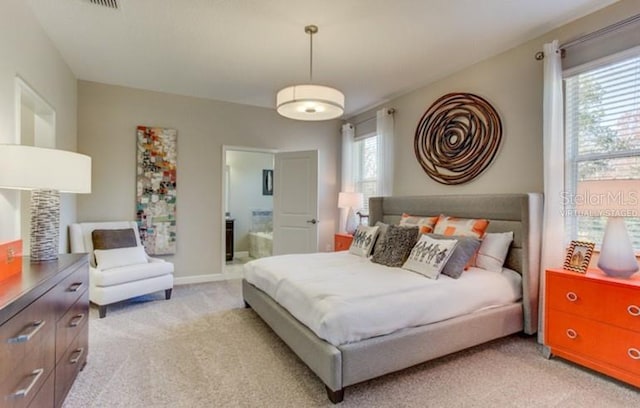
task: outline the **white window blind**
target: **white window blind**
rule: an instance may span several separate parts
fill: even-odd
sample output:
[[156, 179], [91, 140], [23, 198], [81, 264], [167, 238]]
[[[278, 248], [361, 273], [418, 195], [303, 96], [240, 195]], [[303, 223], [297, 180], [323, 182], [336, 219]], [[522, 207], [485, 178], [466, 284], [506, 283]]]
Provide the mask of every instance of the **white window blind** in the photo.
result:
[[376, 196], [377, 180], [377, 150], [378, 148], [377, 135], [374, 133], [358, 139], [354, 144], [353, 154], [355, 191], [363, 193], [364, 199], [364, 206], [361, 210], [368, 215], [368, 202], [370, 197]]
[[[634, 249], [640, 252], [640, 192], [632, 180], [640, 180], [640, 50], [636, 49], [621, 56], [590, 64], [582, 69], [574, 69], [565, 76], [565, 98], [566, 178], [568, 211], [565, 218], [567, 230], [571, 234], [570, 239], [581, 239], [601, 243], [607, 216], [613, 215], [624, 216]], [[625, 204], [625, 208], [632, 208], [635, 201], [635, 211], [619, 212], [620, 204]], [[598, 204], [597, 212], [592, 206], [584, 205], [581, 210], [579, 203]], [[632, 189], [622, 187], [632, 185]]]

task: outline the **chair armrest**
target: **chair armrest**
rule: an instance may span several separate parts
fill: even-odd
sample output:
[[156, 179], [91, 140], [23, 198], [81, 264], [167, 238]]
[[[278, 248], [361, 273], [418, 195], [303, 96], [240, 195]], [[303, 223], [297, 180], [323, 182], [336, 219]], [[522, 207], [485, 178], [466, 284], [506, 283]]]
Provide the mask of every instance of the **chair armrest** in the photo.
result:
[[148, 262], [153, 263], [160, 263], [167, 262], [163, 259], [151, 257], [147, 255], [147, 258]]

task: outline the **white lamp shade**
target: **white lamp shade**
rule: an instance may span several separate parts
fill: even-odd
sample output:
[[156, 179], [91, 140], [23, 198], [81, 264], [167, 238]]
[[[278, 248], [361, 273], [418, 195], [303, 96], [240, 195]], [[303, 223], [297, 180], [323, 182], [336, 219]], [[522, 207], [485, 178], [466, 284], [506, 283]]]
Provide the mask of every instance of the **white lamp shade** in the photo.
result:
[[0, 188], [29, 190], [40, 189], [56, 190], [65, 193], [91, 193], [91, 157], [84, 155], [67, 151], [12, 144], [0, 145]]
[[353, 208], [358, 209], [364, 207], [364, 198], [362, 193], [352, 192], [340, 192], [338, 199], [338, 208]]
[[317, 85], [297, 85], [284, 88], [277, 93], [276, 101], [277, 111], [279, 114], [285, 117], [298, 120], [315, 121], [327, 120], [340, 117], [344, 111], [344, 97], [343, 93], [333, 88]]

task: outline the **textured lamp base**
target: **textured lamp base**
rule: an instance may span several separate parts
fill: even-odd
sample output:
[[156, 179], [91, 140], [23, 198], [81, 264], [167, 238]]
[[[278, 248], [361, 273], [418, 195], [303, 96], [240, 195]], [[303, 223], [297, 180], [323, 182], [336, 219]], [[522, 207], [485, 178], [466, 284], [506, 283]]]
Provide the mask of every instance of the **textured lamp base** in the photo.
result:
[[348, 211], [345, 228], [346, 232], [352, 235], [354, 234], [357, 228], [358, 224], [354, 210], [351, 206]]
[[36, 262], [49, 261], [58, 259], [59, 237], [60, 199], [59, 191], [55, 190], [33, 190], [31, 194], [31, 205], [30, 209], [31, 215], [30, 254], [32, 261]]

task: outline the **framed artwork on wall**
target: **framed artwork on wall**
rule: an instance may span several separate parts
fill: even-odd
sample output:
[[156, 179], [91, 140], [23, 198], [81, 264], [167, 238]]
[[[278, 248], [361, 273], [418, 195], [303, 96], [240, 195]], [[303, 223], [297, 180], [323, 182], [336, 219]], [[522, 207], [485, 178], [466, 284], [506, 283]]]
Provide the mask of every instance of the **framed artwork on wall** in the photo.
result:
[[177, 176], [177, 131], [173, 129], [138, 126], [137, 133], [136, 215], [141, 241], [149, 255], [165, 255], [174, 254], [176, 250], [176, 198]]

